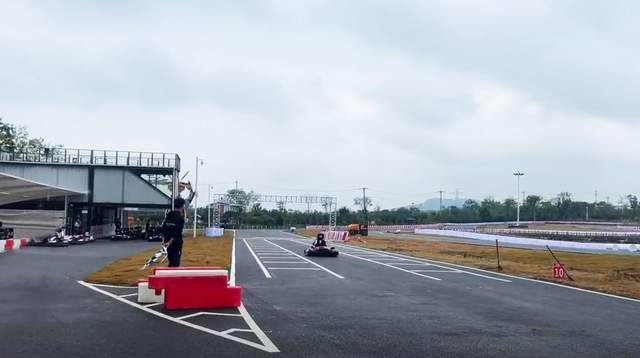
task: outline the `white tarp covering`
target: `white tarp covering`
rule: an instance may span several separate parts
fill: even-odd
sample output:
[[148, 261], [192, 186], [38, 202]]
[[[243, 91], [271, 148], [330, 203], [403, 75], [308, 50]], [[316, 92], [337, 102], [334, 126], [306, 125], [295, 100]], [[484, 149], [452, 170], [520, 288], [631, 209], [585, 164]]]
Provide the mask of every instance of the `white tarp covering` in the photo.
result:
[[0, 173], [0, 205], [10, 204], [11, 203], [39, 199], [43, 199], [53, 197], [62, 197], [66, 195], [73, 195], [84, 194], [84, 193], [76, 191], [40, 183], [15, 176], [5, 173]]
[[495, 242], [497, 240], [502, 243], [506, 243], [526, 245], [543, 247], [547, 246], [559, 248], [576, 249], [602, 251], [619, 251], [640, 252], [640, 245], [632, 244], [602, 243], [593, 243], [553, 240], [535, 239], [507, 236], [485, 234], [470, 232], [448, 230], [416, 229], [415, 232], [417, 234], [455, 237]]
[[205, 237], [222, 237], [224, 234], [224, 228], [207, 227], [209, 228], [205, 228]]

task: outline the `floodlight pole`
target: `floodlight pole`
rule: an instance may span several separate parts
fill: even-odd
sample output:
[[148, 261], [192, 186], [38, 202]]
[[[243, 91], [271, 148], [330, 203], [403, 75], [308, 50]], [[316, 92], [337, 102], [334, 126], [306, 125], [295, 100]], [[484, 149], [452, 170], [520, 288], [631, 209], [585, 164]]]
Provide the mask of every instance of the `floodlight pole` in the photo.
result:
[[211, 191], [212, 187], [210, 184], [208, 187], [209, 190], [208, 197], [207, 209], [208, 208], [207, 212], [208, 216], [208, 227], [211, 227]]
[[197, 233], [197, 223], [198, 217], [197, 213], [198, 205], [198, 170], [200, 165], [201, 159], [197, 157], [196, 158], [196, 170], [195, 193], [194, 212], [194, 216], [193, 221], [194, 219], [193, 232], [193, 237], [195, 240]]
[[521, 203], [520, 194], [520, 177], [524, 175], [524, 173], [517, 171], [512, 174], [517, 177], [517, 192], [516, 190], [517, 196], [517, 217], [516, 226], [520, 226], [520, 201]]

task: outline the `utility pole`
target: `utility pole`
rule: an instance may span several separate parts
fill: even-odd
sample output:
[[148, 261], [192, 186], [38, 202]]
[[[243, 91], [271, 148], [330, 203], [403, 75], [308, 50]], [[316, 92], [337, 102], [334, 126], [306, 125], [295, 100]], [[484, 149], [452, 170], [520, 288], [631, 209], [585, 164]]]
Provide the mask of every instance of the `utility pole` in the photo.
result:
[[596, 190], [594, 191], [595, 197], [594, 203], [597, 204], [598, 202], [598, 190]]
[[235, 188], [237, 194], [238, 188], [238, 180], [235, 180]]
[[584, 221], [589, 221], [589, 207], [587, 203], [586, 208], [586, 220]]
[[516, 190], [518, 200], [517, 201], [517, 217], [516, 226], [520, 226], [520, 194], [519, 196], [520, 190], [520, 177], [524, 175], [525, 174], [519, 171], [517, 171], [512, 174], [517, 177], [517, 192]]
[[363, 212], [365, 224], [368, 224], [368, 217], [366, 205], [366, 187], [364, 187], [362, 188], [363, 194]]
[[439, 192], [439, 211], [441, 211], [443, 207], [442, 204], [443, 197], [443, 193], [444, 191], [442, 190], [437, 191]]

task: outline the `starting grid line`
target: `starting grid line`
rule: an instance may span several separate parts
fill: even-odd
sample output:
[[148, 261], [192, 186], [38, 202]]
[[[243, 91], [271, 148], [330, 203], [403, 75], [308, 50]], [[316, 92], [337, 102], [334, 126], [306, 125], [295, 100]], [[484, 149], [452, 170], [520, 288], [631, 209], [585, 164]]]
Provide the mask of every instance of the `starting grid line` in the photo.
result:
[[[304, 271], [324, 271], [333, 276], [339, 279], [344, 279], [344, 277], [312, 261], [265, 238], [249, 238], [249, 242], [245, 237], [242, 240], [246, 246], [266, 278], [273, 278], [271, 271], [285, 270]], [[295, 267], [287, 266], [278, 266], [284, 264], [289, 265], [293, 264], [298, 265], [304, 265]], [[308, 265], [315, 266], [310, 268]]]
[[[340, 254], [349, 257], [383, 266], [417, 276], [437, 281], [442, 281], [442, 278], [424, 274], [425, 273], [435, 273], [446, 274], [451, 273], [464, 274], [507, 283], [511, 283], [511, 280], [491, 276], [429, 262], [425, 262], [418, 259], [412, 259], [398, 256], [391, 254], [384, 253], [355, 248], [340, 244], [336, 244], [341, 250]], [[285, 240], [304, 245], [308, 244], [294, 239], [287, 239]]]

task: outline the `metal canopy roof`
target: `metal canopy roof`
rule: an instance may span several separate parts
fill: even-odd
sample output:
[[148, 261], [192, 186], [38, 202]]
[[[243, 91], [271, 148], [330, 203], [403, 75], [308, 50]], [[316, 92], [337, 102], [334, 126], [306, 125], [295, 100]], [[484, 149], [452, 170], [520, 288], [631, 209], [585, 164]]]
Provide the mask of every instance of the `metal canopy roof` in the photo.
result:
[[61, 197], [66, 196], [86, 194], [86, 193], [36, 182], [4, 173], [0, 173], [0, 205], [4, 205], [17, 202], [55, 197]]

